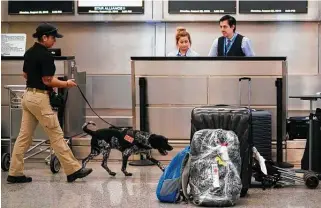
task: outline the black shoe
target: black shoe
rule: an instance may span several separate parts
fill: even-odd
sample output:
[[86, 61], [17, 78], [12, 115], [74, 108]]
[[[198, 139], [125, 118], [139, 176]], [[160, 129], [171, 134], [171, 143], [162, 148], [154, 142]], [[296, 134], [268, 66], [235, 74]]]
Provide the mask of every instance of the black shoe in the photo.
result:
[[89, 175], [92, 171], [92, 169], [90, 168], [81, 168], [81, 169], [72, 174], [67, 176], [67, 180], [68, 182], [72, 182], [79, 178], [83, 178]]
[[32, 178], [31, 177], [21, 176], [12, 176], [8, 175], [7, 180], [9, 183], [27, 183], [32, 182]]

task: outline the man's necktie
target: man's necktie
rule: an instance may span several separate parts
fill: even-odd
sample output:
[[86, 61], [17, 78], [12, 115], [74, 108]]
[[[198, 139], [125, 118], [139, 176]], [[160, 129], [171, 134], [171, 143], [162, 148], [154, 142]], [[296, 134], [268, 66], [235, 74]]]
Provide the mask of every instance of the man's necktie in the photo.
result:
[[227, 51], [228, 49], [229, 48], [231, 44], [231, 40], [229, 38], [227, 41]]
[[229, 39], [228, 38], [226, 47], [225, 51], [225, 55], [227, 55], [229, 48], [231, 44], [231, 40]]

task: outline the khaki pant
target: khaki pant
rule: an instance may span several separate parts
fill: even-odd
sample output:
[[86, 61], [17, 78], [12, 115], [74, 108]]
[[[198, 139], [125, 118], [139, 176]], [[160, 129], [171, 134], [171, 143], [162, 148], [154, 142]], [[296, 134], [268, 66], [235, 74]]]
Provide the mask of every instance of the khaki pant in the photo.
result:
[[24, 167], [24, 154], [29, 148], [32, 143], [32, 137], [34, 133], [36, 127], [39, 122], [45, 132], [48, 136], [50, 140], [50, 144], [59, 160], [63, 168], [66, 175], [69, 175], [79, 170], [81, 166], [74, 156], [69, 147], [64, 139], [63, 133], [59, 123], [58, 118], [51, 108], [49, 100], [49, 96], [50, 95], [38, 92], [26, 91], [22, 99], [22, 107], [23, 111], [22, 116], [21, 128], [13, 149], [10, 166], [9, 175], [12, 176], [22, 176]]

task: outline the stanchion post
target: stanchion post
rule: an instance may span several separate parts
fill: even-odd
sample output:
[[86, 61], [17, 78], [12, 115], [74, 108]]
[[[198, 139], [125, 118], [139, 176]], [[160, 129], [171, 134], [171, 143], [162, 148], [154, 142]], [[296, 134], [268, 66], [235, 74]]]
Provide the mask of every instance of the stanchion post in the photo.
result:
[[[139, 87], [140, 113], [140, 130], [142, 131], [149, 132], [148, 112], [147, 91], [147, 82], [145, 77], [140, 77], [139, 80]], [[144, 158], [142, 154], [140, 154], [140, 160], [129, 163], [129, 165], [136, 166], [150, 166], [155, 165], [155, 164], [148, 160]]]
[[276, 89], [276, 93], [277, 99], [276, 97], [277, 103], [277, 119], [276, 124], [277, 122], [277, 152], [277, 163], [278, 167], [285, 168], [291, 168], [295, 166], [286, 162], [283, 162], [283, 125], [284, 127], [283, 120], [283, 112], [284, 114], [283, 110], [282, 105], [283, 107], [283, 79], [281, 78], [277, 78], [275, 83]]
[[277, 98], [277, 163], [282, 163], [283, 159], [283, 150], [282, 145], [283, 141], [282, 134], [283, 129], [282, 120], [282, 106], [283, 102], [282, 97], [282, 80], [281, 78], [277, 78], [276, 83], [276, 88], [277, 94], [276, 92]]

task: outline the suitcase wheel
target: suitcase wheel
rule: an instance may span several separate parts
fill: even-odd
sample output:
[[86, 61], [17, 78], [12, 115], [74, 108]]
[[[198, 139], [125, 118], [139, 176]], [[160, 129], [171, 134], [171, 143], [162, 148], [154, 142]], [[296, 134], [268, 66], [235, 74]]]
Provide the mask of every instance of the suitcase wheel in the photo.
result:
[[304, 174], [303, 178], [305, 182], [305, 184], [308, 188], [313, 189], [317, 188], [319, 184], [319, 180], [317, 175], [315, 173], [311, 172], [308, 172], [304, 173]]
[[4, 153], [3, 155], [2, 153], [1, 162], [1, 169], [4, 171], [8, 171], [10, 167], [10, 153]]
[[52, 155], [50, 163], [50, 168], [53, 174], [54, 173], [58, 173], [60, 170], [61, 165], [57, 157], [58, 156]]

